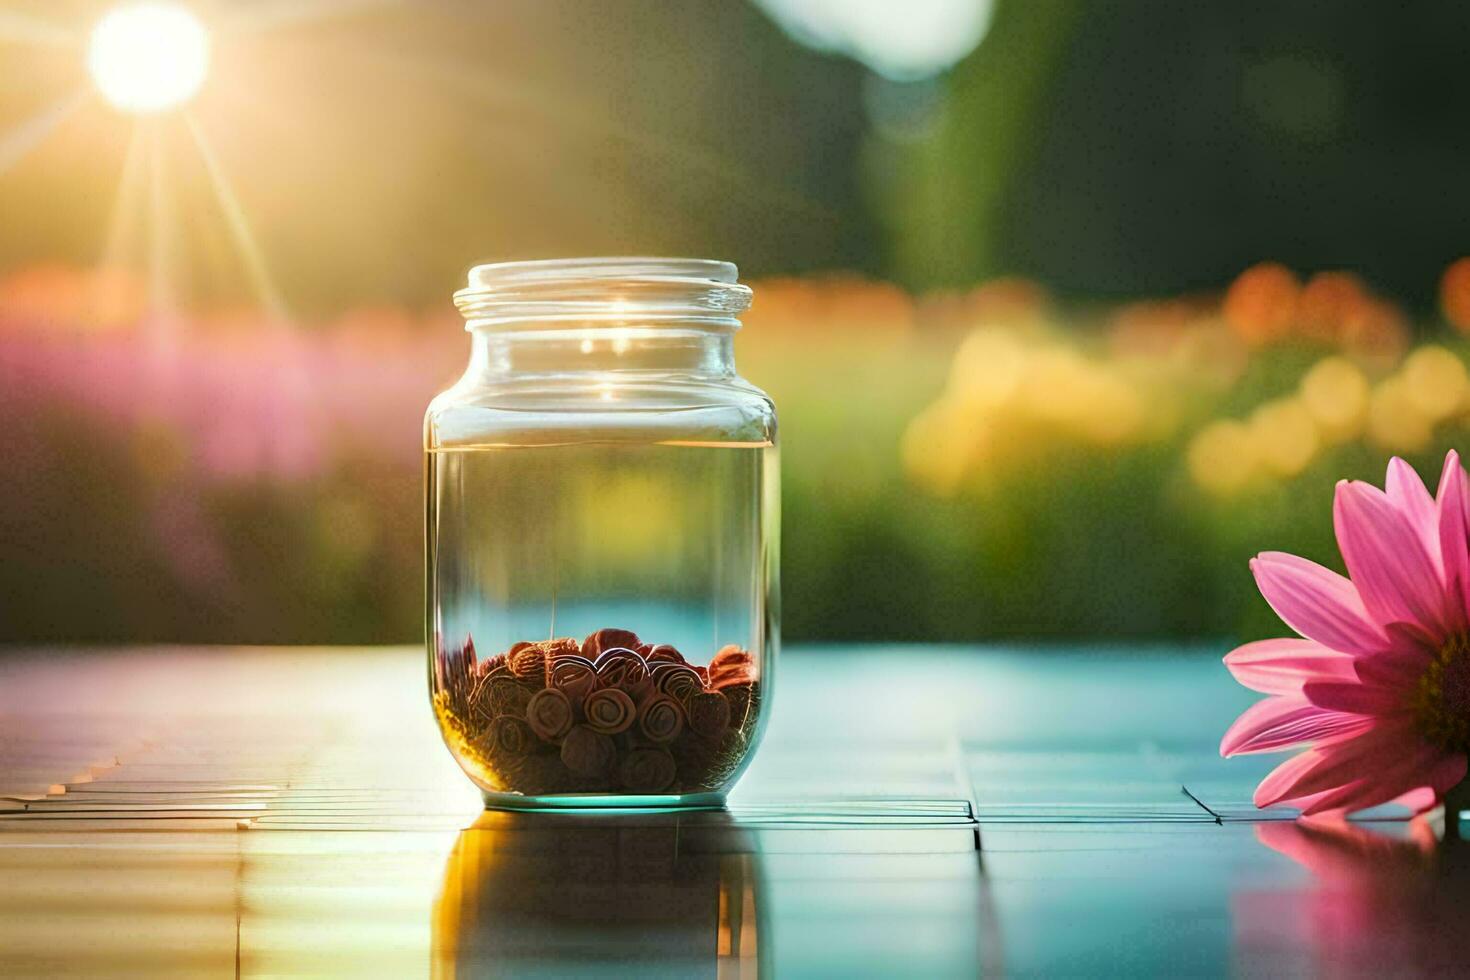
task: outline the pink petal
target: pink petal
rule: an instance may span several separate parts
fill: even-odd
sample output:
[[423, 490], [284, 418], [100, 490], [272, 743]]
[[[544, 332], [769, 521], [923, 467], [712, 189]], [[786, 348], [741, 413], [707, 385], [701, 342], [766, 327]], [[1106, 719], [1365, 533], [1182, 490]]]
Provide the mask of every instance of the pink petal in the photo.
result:
[[1399, 457], [1393, 457], [1388, 465], [1385, 483], [1385, 490], [1388, 500], [1400, 513], [1418, 535], [1437, 570], [1441, 571], [1437, 506], [1419, 475], [1409, 464]]
[[1441, 751], [1420, 741], [1390, 768], [1366, 771], [1356, 779], [1334, 792], [1325, 793], [1303, 807], [1302, 816], [1311, 816], [1334, 811], [1350, 812], [1365, 809], [1385, 803], [1421, 785], [1426, 767], [1431, 766]]
[[1381, 491], [1362, 482], [1339, 482], [1334, 503], [1334, 521], [1337, 539], [1350, 575], [1370, 615], [1381, 624], [1404, 622], [1421, 626], [1441, 639], [1446, 633], [1443, 623], [1445, 603], [1444, 586], [1419, 534]]
[[1354, 659], [1353, 665], [1356, 676], [1364, 685], [1375, 688], [1396, 690], [1406, 692], [1417, 685], [1429, 663], [1431, 656], [1427, 650], [1417, 647], [1407, 651], [1364, 656]]
[[1284, 638], [1264, 640], [1242, 645], [1225, 656], [1224, 663], [1238, 682], [1250, 689], [1270, 694], [1297, 693], [1306, 680], [1347, 680], [1355, 676], [1352, 657], [1339, 651], [1331, 650], [1311, 640]]
[[1375, 725], [1374, 719], [1322, 709], [1310, 703], [1299, 694], [1264, 699], [1245, 711], [1227, 731], [1221, 742], [1220, 751], [1222, 756], [1275, 751], [1305, 742], [1327, 744], [1360, 734]]
[[1253, 802], [1259, 809], [1273, 805], [1283, 799], [1300, 778], [1321, 760], [1324, 751], [1319, 749], [1310, 749], [1288, 759], [1266, 776], [1258, 786], [1253, 796]]
[[[1417, 759], [1425, 744], [1404, 724], [1380, 724], [1355, 739], [1315, 748], [1304, 754], [1313, 757], [1289, 782], [1284, 779], [1274, 787], [1278, 794], [1271, 802], [1289, 801], [1343, 787], [1372, 774], [1390, 774], [1401, 769], [1407, 759]], [[1394, 796], [1416, 786], [1412, 781], [1398, 789]], [[1266, 779], [1274, 777], [1285, 767], [1280, 767]], [[1257, 792], [1260, 797], [1264, 782]]]
[[1441, 796], [1464, 780], [1470, 765], [1470, 760], [1463, 753], [1451, 753], [1444, 756], [1428, 773], [1423, 782]]
[[1470, 493], [1467, 489], [1466, 475], [1455, 450], [1447, 454], [1438, 490], [1437, 507], [1437, 525], [1440, 550], [1451, 613], [1455, 614], [1452, 625], [1462, 629], [1470, 618], [1470, 537]]
[[1439, 796], [1433, 788], [1428, 786], [1421, 786], [1404, 794], [1392, 801], [1392, 802], [1409, 810], [1413, 813], [1419, 814], [1433, 808], [1438, 802]]
[[1298, 633], [1331, 649], [1351, 653], [1370, 653], [1383, 649], [1386, 638], [1371, 620], [1357, 589], [1347, 579], [1316, 563], [1282, 552], [1264, 552], [1250, 563], [1261, 594], [1286, 624]]
[[1310, 702], [1318, 707], [1362, 715], [1384, 716], [1394, 714], [1405, 710], [1405, 697], [1401, 689], [1390, 687], [1376, 687], [1352, 681], [1346, 682], [1309, 682], [1303, 685], [1303, 693]]
[[1303, 801], [1301, 807], [1301, 817], [1313, 817], [1331, 814], [1342, 814], [1366, 809], [1388, 802], [1406, 791], [1412, 784], [1412, 776], [1395, 774], [1385, 779], [1361, 778], [1332, 791], [1318, 794], [1309, 802]]

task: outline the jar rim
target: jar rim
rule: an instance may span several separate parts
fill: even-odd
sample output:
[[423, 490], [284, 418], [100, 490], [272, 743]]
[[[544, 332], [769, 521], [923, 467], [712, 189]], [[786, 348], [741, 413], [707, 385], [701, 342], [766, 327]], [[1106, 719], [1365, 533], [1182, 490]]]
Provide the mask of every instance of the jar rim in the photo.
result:
[[601, 256], [506, 261], [476, 265], [468, 273], [468, 289], [485, 289], [521, 282], [544, 282], [550, 280], [576, 281], [594, 279], [646, 278], [650, 277], [701, 280], [731, 284], [738, 282], [738, 270], [734, 263], [714, 259], [641, 256]]
[[737, 329], [738, 315], [750, 306], [751, 290], [738, 282], [738, 270], [734, 263], [709, 259], [649, 257], [589, 257], [500, 262], [478, 265], [469, 270], [467, 286], [454, 294], [455, 303], [467, 320], [467, 329], [567, 321], [618, 324], [651, 324], [674, 321], [705, 327]]

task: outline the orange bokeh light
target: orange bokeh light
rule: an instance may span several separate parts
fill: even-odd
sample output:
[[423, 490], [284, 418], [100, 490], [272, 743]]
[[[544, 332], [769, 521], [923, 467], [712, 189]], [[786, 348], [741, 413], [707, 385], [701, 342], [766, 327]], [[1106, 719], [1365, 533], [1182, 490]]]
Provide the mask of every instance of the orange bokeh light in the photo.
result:
[[1470, 333], [1470, 257], [1463, 257], [1448, 265], [1440, 281], [1440, 299], [1442, 311], [1449, 322], [1460, 331]]
[[1296, 315], [1301, 286], [1297, 276], [1289, 269], [1279, 263], [1262, 262], [1247, 269], [1239, 275], [1229, 288], [1224, 299], [1223, 312], [1226, 321], [1241, 338], [1255, 346], [1265, 345], [1285, 338], [1290, 331]]

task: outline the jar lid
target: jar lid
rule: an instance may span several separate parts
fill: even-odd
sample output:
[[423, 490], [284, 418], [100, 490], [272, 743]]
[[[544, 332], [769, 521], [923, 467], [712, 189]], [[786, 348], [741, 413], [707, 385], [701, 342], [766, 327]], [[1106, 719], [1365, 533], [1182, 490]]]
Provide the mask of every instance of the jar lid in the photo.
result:
[[641, 257], [595, 257], [490, 263], [470, 269], [467, 287], [455, 293], [455, 303], [466, 318], [468, 329], [554, 321], [601, 322], [616, 324], [679, 321], [706, 327], [739, 328], [738, 315], [750, 306], [752, 290], [738, 282], [738, 269], [733, 263], [704, 259]]

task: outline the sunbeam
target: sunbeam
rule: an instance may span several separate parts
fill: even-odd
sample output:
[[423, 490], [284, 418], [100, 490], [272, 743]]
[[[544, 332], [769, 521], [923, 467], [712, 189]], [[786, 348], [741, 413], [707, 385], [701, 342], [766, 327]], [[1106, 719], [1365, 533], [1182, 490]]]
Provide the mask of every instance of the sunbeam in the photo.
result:
[[17, 126], [9, 133], [0, 138], [0, 174], [4, 174], [55, 131], [88, 101], [89, 95], [84, 89], [54, 104]]
[[231, 233], [256, 293], [266, 310], [275, 321], [283, 323], [290, 319], [289, 312], [270, 274], [262, 251], [255, 238], [240, 202], [210, 142], [196, 118], [187, 112], [184, 117], [190, 133], [199, 150], [213, 189], [226, 218]]
[[96, 314], [105, 322], [110, 322], [123, 306], [123, 297], [117, 293], [124, 280], [118, 273], [132, 265], [127, 243], [135, 238], [142, 198], [144, 136], [141, 128], [135, 127], [127, 148], [99, 263], [99, 275], [95, 277], [91, 305]]
[[144, 143], [143, 130], [139, 127], [135, 127], [126, 152], [112, 211], [108, 223], [101, 263], [105, 267], [120, 267], [127, 264], [129, 257], [126, 253], [126, 243], [134, 228], [136, 214], [141, 196], [142, 167]]
[[169, 322], [177, 308], [174, 279], [172, 203], [168, 191], [167, 175], [161, 136], [158, 128], [150, 127], [147, 132], [149, 157], [149, 257], [148, 261], [150, 316], [149, 320], [155, 341], [163, 340], [162, 331], [172, 331]]

